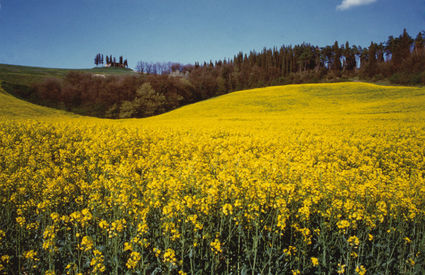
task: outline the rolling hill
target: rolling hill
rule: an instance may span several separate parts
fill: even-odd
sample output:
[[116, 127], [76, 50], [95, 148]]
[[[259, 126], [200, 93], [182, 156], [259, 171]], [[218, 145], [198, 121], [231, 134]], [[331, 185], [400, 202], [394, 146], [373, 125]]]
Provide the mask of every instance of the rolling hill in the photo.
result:
[[[207, 127], [228, 125], [241, 125], [249, 122], [256, 126], [269, 125], [274, 123], [287, 125], [312, 122], [322, 124], [352, 123], [354, 121], [370, 123], [387, 122], [408, 122], [423, 121], [425, 117], [425, 89], [414, 87], [381, 86], [372, 84], [356, 82], [348, 83], [289, 85], [255, 89], [235, 92], [193, 104], [188, 105], [164, 114], [144, 119], [131, 119], [118, 122], [125, 123], [151, 125], [162, 125], [175, 126], [178, 121], [177, 125], [191, 125], [203, 128]], [[65, 114], [67, 113], [25, 102], [13, 97], [2, 91], [2, 107], [0, 111], [4, 114], [15, 113], [18, 109], [22, 116], [37, 118], [41, 113], [44, 118], [50, 113], [55, 115], [58, 113]]]
[[338, 83], [334, 84], [292, 85], [240, 91], [182, 107], [173, 111], [149, 118], [114, 120], [79, 116], [31, 104], [10, 96], [0, 88], [0, 206], [3, 210], [0, 214], [0, 270], [12, 275], [18, 270], [23, 273], [106, 273], [117, 274], [134, 273], [285, 274], [366, 274], [419, 274], [425, 269], [425, 88], [390, 87], [361, 83]]
[[152, 119], [170, 120], [178, 118], [191, 120], [211, 118], [219, 120], [236, 120], [243, 119], [256, 121], [260, 118], [267, 120], [279, 119], [284, 122], [287, 116], [303, 119], [315, 119], [331, 117], [336, 120], [362, 117], [366, 119], [370, 118], [397, 119], [404, 117], [408, 119], [422, 118], [425, 110], [425, 88], [384, 86], [357, 82], [348, 83], [290, 85], [255, 89], [236, 92], [187, 106]]
[[109, 74], [116, 75], [127, 74], [131, 74], [135, 73], [132, 69], [114, 68], [106, 68], [78, 69], [70, 69], [48, 68], [39, 67], [23, 66], [16, 65], [0, 64], [0, 81], [6, 82], [12, 84], [19, 85], [28, 86], [34, 83], [42, 81], [46, 78], [63, 78], [68, 72], [73, 71], [87, 72], [101, 74]]

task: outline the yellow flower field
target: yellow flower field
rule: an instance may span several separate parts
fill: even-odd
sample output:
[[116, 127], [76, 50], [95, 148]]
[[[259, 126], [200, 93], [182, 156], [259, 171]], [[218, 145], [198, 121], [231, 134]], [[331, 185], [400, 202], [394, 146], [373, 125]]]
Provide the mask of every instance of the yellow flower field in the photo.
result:
[[0, 197], [2, 209], [0, 220], [0, 272], [11, 274], [126, 274], [325, 274], [418, 274], [425, 270], [425, 88], [388, 87], [362, 83], [338, 83], [273, 87], [237, 92], [181, 108], [166, 114], [144, 119], [111, 120], [82, 117], [25, 103], [0, 91]]

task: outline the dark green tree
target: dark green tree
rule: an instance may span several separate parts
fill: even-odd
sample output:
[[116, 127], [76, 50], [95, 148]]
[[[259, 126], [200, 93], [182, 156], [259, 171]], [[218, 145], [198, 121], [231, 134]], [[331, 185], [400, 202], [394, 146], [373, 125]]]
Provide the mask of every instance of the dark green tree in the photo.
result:
[[338, 44], [338, 41], [335, 41], [334, 45], [332, 47], [332, 53], [333, 57], [331, 69], [335, 72], [340, 72], [342, 68], [341, 61], [342, 53], [341, 49]]
[[94, 62], [97, 67], [100, 63], [100, 54], [98, 53], [95, 57]]
[[369, 77], [373, 77], [377, 72], [377, 50], [378, 46], [376, 43], [372, 42], [371, 43], [366, 53], [366, 49], [364, 50], [364, 54], [368, 54], [367, 55], [367, 60], [365, 60], [365, 64], [362, 67], [365, 76]]
[[415, 45], [414, 47], [415, 53], [418, 53], [424, 50], [425, 42], [423, 35], [423, 33], [421, 32], [419, 32], [415, 40]]
[[354, 47], [350, 47], [348, 40], [345, 45], [343, 53], [344, 57], [344, 63], [343, 70], [346, 71], [351, 72], [355, 70], [356, 66], [356, 48]]
[[397, 70], [398, 66], [400, 66], [403, 60], [404, 59], [408, 58], [411, 53], [411, 49], [413, 41], [413, 40], [409, 35], [406, 30], [407, 29], [403, 29], [403, 34], [396, 38], [392, 36], [389, 37], [386, 44], [386, 53], [390, 58], [394, 68], [392, 69]]

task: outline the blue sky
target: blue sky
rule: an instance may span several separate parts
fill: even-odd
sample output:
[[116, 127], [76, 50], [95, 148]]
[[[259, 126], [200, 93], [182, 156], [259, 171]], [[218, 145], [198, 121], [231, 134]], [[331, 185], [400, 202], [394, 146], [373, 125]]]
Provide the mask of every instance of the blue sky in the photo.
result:
[[416, 36], [418, 32], [425, 30], [425, 0], [265, 0], [261, 1], [221, 0], [182, 0], [178, 1], [160, 0], [0, 0], [0, 63], [63, 68], [89, 68], [94, 66], [93, 60], [97, 52], [118, 56], [122, 55], [129, 60], [129, 67], [135, 67], [138, 61], [193, 63], [233, 57], [239, 51], [247, 52], [275, 46], [299, 44], [305, 42], [321, 46], [333, 44], [335, 40], [368, 47], [371, 41], [380, 42], [386, 41], [389, 35], [399, 36], [405, 27], [411, 36]]

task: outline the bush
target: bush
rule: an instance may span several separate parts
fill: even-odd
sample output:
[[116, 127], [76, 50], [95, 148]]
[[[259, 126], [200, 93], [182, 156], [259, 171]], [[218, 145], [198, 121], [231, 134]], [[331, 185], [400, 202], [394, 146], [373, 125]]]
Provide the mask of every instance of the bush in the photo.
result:
[[120, 111], [119, 117], [122, 118], [137, 117], [141, 117], [150, 116], [164, 111], [165, 100], [165, 96], [160, 94], [156, 93], [149, 83], [144, 83], [136, 92], [136, 98], [132, 101], [124, 101], [121, 106]]

